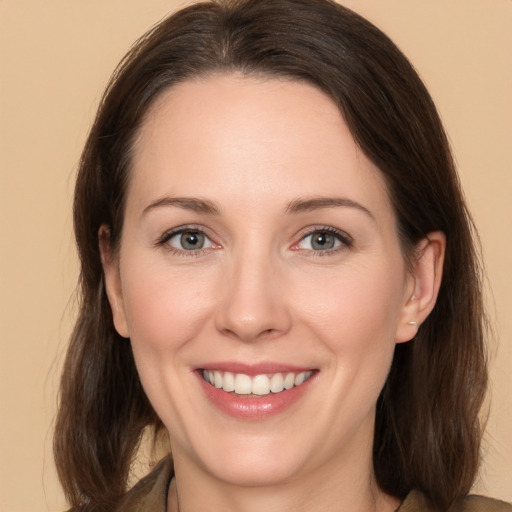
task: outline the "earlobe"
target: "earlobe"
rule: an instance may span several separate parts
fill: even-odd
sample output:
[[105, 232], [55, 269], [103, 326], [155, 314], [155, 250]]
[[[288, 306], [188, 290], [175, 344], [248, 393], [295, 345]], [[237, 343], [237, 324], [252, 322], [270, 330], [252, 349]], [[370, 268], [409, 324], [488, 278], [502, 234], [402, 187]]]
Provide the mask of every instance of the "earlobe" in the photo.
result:
[[124, 306], [118, 262], [112, 253], [110, 243], [110, 230], [108, 226], [103, 223], [98, 232], [98, 240], [104, 276], [104, 280], [105, 288], [113, 316], [113, 322], [118, 334], [126, 338], [130, 337], [129, 336]]
[[406, 292], [401, 314], [398, 321], [396, 337], [396, 343], [406, 342], [414, 338], [423, 323], [433, 309], [435, 305], [441, 284], [446, 242], [446, 238], [443, 232], [437, 231], [429, 234], [417, 244], [414, 260], [410, 272], [410, 284]]

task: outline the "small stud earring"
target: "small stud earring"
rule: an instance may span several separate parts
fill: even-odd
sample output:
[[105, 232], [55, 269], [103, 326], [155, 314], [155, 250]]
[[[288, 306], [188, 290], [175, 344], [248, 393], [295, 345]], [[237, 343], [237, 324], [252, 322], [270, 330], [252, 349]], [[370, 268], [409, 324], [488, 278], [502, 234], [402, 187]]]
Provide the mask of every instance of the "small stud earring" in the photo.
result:
[[417, 327], [418, 323], [417, 325], [417, 322], [413, 321], [409, 321], [408, 324], [409, 325]]

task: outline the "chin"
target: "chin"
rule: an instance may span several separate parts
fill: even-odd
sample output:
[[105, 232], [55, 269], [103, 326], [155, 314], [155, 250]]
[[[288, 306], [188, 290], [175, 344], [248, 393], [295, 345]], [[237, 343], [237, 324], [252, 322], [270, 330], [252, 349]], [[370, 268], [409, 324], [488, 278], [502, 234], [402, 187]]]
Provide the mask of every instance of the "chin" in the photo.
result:
[[208, 468], [211, 475], [215, 478], [233, 486], [244, 487], [257, 487], [261, 488], [273, 486], [289, 482], [298, 477], [301, 471], [301, 465], [293, 461], [283, 460], [281, 456], [274, 454], [263, 458], [259, 457], [252, 459], [245, 457], [233, 457], [233, 462], [215, 463]]
[[224, 482], [229, 485], [248, 487], [263, 487], [272, 486], [293, 480], [301, 474], [305, 467], [303, 459], [298, 455], [303, 452], [296, 442], [287, 444], [285, 439], [273, 436], [269, 438], [258, 436], [237, 435], [233, 432], [223, 439], [218, 436], [207, 446], [198, 446], [194, 458], [205, 473], [216, 480]]

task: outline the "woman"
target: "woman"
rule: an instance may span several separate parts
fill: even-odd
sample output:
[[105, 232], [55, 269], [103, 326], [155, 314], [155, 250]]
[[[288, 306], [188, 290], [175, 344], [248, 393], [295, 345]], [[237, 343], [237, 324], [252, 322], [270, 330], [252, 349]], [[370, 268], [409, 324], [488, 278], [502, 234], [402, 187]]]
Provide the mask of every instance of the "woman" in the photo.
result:
[[[486, 386], [483, 312], [478, 264], [467, 214], [446, 137], [429, 95], [408, 61], [384, 34], [352, 12], [328, 0], [249, 0], [196, 4], [166, 19], [139, 41], [118, 68], [108, 88], [83, 153], [75, 193], [75, 230], [82, 266], [82, 304], [64, 368], [55, 441], [56, 463], [70, 503], [78, 510], [381, 510], [461, 510], [465, 508], [511, 510], [506, 504], [466, 496], [477, 472], [481, 431], [477, 418]], [[148, 477], [126, 493], [131, 462], [145, 428], [168, 432], [172, 452]]]

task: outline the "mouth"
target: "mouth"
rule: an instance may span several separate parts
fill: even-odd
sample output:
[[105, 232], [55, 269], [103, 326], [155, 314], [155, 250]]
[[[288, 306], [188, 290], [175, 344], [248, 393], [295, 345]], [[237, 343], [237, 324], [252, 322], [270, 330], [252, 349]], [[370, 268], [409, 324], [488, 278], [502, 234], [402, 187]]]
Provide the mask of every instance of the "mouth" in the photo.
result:
[[197, 368], [195, 372], [207, 399], [216, 409], [239, 420], [246, 421], [263, 420], [283, 413], [302, 401], [303, 396], [309, 396], [319, 373], [318, 369], [294, 367], [269, 362], [249, 365], [233, 362], [214, 363]]
[[236, 373], [218, 370], [210, 370], [204, 369], [199, 371], [204, 381], [218, 389], [234, 395], [245, 397], [261, 397], [271, 394], [276, 395], [283, 392], [302, 385], [316, 372], [313, 370], [281, 373], [281, 372], [269, 374], [260, 374], [252, 376], [242, 373]]

